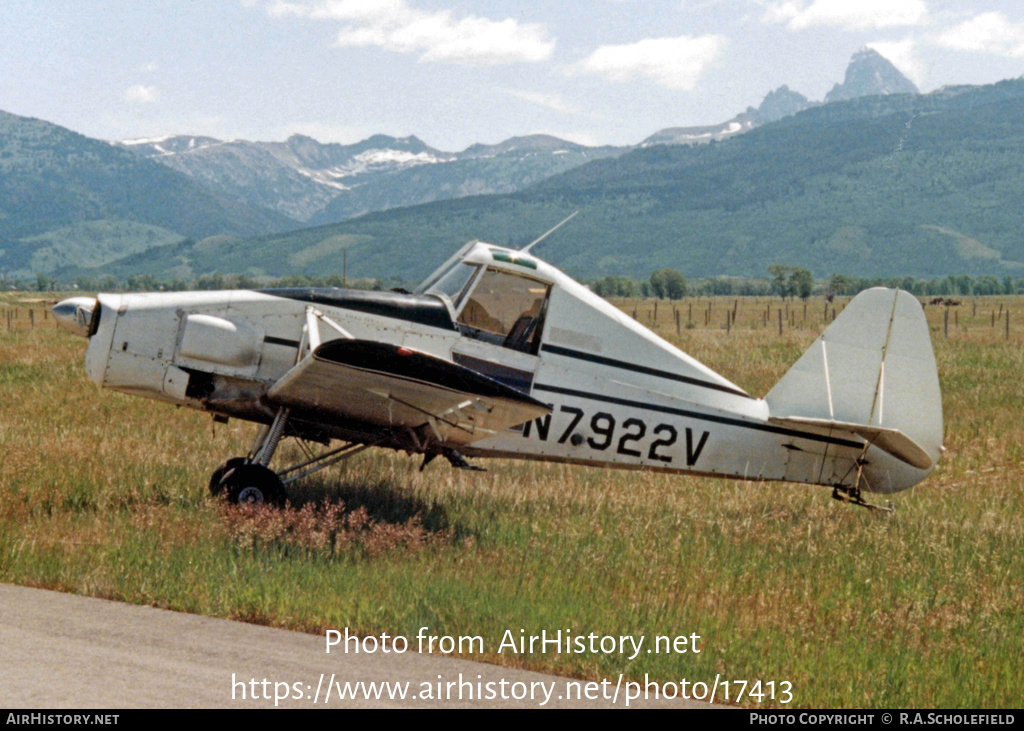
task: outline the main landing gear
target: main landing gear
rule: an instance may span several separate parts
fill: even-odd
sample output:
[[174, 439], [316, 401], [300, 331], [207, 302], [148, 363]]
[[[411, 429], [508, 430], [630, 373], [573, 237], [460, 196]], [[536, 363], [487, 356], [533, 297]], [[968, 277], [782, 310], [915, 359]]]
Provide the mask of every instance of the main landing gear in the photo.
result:
[[344, 442], [340, 447], [315, 456], [307, 448], [306, 455], [307, 459], [277, 472], [271, 470], [268, 466], [285, 432], [289, 413], [288, 409], [280, 408], [271, 424], [263, 426], [246, 457], [231, 458], [212, 473], [209, 485], [210, 493], [215, 497], [224, 496], [230, 503], [245, 504], [265, 504], [283, 508], [287, 501], [286, 486], [303, 477], [307, 476], [363, 451], [375, 443]]
[[244, 458], [233, 458], [215, 472], [211, 478], [210, 489], [214, 495], [224, 494], [229, 502], [240, 504], [267, 504], [282, 508], [286, 501], [286, 494], [281, 480], [276, 473], [264, 465], [247, 463]]

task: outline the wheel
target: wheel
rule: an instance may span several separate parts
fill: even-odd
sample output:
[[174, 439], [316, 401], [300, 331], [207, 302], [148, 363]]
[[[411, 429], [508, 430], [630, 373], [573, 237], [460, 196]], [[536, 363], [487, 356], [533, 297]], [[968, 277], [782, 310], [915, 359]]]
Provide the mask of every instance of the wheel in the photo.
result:
[[240, 464], [232, 470], [227, 471], [221, 481], [221, 485], [229, 502], [240, 504], [267, 504], [280, 507], [284, 505], [285, 499], [285, 492], [280, 479], [273, 471], [266, 467], [256, 464]]
[[245, 463], [246, 459], [242, 457], [236, 457], [228, 460], [213, 472], [209, 484], [209, 490], [212, 496], [216, 497], [221, 494], [223, 487], [222, 481], [227, 472]]

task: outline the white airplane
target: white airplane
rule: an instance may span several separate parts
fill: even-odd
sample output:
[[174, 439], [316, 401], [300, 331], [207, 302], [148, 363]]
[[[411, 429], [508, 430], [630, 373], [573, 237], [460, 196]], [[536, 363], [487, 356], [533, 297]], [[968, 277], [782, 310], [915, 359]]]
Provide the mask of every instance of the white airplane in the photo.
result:
[[[470, 241], [411, 293], [358, 291], [333, 288], [137, 294], [111, 294], [65, 299], [52, 309], [59, 325], [88, 339], [86, 373], [99, 386], [211, 412], [219, 422], [234, 417], [263, 424], [247, 456], [230, 459], [212, 474], [210, 490], [237, 502], [283, 504], [287, 484], [374, 445], [424, 455], [424, 464], [442, 454], [456, 467], [471, 468], [465, 457], [505, 457], [696, 474], [755, 481], [781, 480], [833, 487], [833, 497], [869, 507], [862, 492], [891, 493], [911, 487], [931, 473], [943, 450], [941, 395], [929, 333], [920, 303], [907, 292], [879, 288], [860, 293], [764, 398], [759, 400], [681, 351], [530, 252]], [[328, 447], [321, 455], [272, 471], [269, 466], [281, 439], [289, 436]]]

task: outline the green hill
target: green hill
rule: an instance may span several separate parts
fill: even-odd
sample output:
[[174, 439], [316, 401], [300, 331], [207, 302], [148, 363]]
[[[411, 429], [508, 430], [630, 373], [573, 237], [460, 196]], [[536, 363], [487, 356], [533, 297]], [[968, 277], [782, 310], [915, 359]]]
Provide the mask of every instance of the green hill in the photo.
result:
[[[50, 123], [0, 112], [0, 273], [29, 268], [42, 261], [56, 266], [79, 262], [90, 248], [121, 254], [143, 247], [167, 243], [183, 236], [199, 237], [225, 233], [244, 237], [284, 229], [295, 223], [281, 215], [217, 196], [175, 171]], [[53, 238], [66, 239], [67, 229], [89, 222], [100, 223], [87, 233], [83, 251], [51, 261], [36, 250], [53, 246]], [[105, 233], [109, 235], [105, 242], [96, 243]]]
[[158, 274], [174, 260], [197, 273], [213, 271], [279, 275], [341, 272], [343, 250], [347, 251], [349, 276], [398, 276], [411, 281], [425, 275], [466, 239], [479, 238], [502, 244], [523, 245], [574, 210], [582, 214], [542, 246], [541, 256], [581, 278], [618, 274], [645, 277], [658, 268], [671, 267], [688, 276], [762, 275], [773, 262], [802, 267], [821, 277], [837, 272], [860, 276], [975, 274], [1024, 275], [1024, 129], [1024, 79], [987, 86], [946, 88], [927, 95], [907, 94], [865, 98], [819, 106], [718, 143], [699, 146], [650, 146], [616, 158], [592, 162], [512, 195], [475, 197], [373, 214], [341, 224], [200, 248], [186, 244], [153, 251], [118, 264], [112, 271], [124, 275], [141, 267]]

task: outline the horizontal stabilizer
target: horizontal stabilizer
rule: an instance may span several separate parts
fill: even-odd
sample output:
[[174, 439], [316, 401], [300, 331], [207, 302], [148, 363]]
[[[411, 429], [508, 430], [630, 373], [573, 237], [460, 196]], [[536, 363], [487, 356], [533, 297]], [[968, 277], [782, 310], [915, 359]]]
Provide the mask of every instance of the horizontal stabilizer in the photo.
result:
[[457, 364], [420, 351], [385, 343], [337, 338], [321, 345], [283, 376], [268, 392], [268, 398], [276, 404], [315, 412], [339, 423], [359, 422], [388, 427], [428, 427], [439, 443], [454, 445], [464, 445], [548, 413], [550, 407], [527, 395]]
[[809, 418], [790, 417], [788, 418], [769, 418], [770, 423], [796, 428], [811, 426], [830, 430], [830, 436], [836, 436], [836, 432], [844, 432], [856, 435], [893, 456], [919, 469], [928, 470], [935, 464], [925, 449], [898, 430], [872, 426]]

